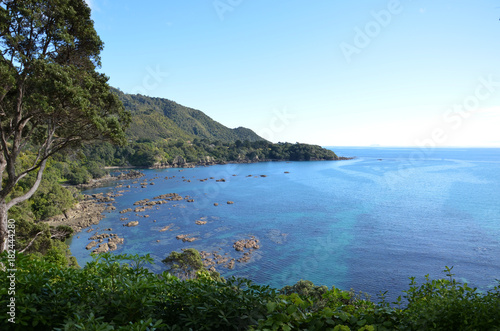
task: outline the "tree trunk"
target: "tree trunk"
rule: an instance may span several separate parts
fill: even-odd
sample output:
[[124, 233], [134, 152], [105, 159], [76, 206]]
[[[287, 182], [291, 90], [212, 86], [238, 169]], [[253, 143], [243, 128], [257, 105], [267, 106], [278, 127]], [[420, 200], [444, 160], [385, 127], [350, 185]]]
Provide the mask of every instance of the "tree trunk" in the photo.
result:
[[46, 164], [46, 158], [41, 163], [41, 164], [38, 170], [37, 176], [33, 185], [24, 195], [14, 198], [7, 203], [4, 199], [0, 199], [0, 253], [7, 250], [8, 244], [8, 227], [9, 223], [8, 216], [8, 211], [11, 207], [28, 199], [31, 198], [38, 188], [41, 182], [43, 174]]

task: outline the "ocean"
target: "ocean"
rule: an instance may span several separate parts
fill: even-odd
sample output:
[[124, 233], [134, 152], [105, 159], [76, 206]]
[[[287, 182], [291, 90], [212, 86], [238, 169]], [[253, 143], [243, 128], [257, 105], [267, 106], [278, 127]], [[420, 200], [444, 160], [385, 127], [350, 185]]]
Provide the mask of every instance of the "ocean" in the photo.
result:
[[[356, 159], [341, 161], [273, 162], [221, 165], [183, 169], [144, 170], [145, 176], [134, 185], [132, 180], [114, 182], [105, 187], [84, 191], [89, 194], [125, 191], [114, 201], [115, 211], [106, 212], [106, 216], [95, 229], [108, 229], [126, 239], [115, 253], [149, 254], [156, 260], [150, 269], [161, 273], [166, 267], [160, 262], [172, 251], [192, 247], [201, 251], [214, 252], [223, 257], [238, 259], [245, 253], [234, 250], [233, 245], [238, 240], [256, 238], [260, 247], [252, 251], [248, 262], [235, 262], [234, 269], [227, 269], [222, 262], [214, 267], [223, 275], [246, 277], [257, 283], [279, 288], [306, 278], [318, 285], [365, 292], [375, 301], [378, 293], [388, 291], [387, 296], [392, 300], [408, 289], [409, 277], [414, 276], [421, 282], [427, 273], [432, 278], [445, 278], [445, 266], [452, 267], [457, 279], [485, 291], [498, 284], [495, 280], [500, 278], [500, 149], [476, 148], [385, 148], [329, 147], [340, 156], [352, 156]], [[195, 201], [172, 201], [142, 212], [119, 214], [121, 210], [132, 207], [134, 202], [169, 193], [176, 193]], [[91, 235], [84, 230], [69, 241], [71, 250], [81, 266], [91, 260], [90, 251], [85, 249]], [[183, 234], [197, 240], [186, 242], [175, 238]], [[137, 227], [121, 226], [127, 221], [140, 221]], [[139, 184], [148, 179], [146, 188]], [[168, 224], [169, 230], [160, 232]], [[120, 184], [131, 188], [115, 187]], [[224, 178], [225, 182], [215, 180]]]

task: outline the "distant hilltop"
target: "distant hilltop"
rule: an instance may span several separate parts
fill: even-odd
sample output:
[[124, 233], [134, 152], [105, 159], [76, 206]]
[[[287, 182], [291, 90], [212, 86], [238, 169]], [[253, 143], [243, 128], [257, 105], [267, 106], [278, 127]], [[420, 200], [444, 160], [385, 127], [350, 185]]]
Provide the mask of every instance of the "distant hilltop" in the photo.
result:
[[128, 128], [127, 133], [131, 141], [143, 140], [174, 139], [193, 140], [194, 138], [223, 141], [222, 142], [248, 141], [252, 142], [265, 140], [250, 129], [242, 127], [231, 129], [214, 120], [201, 111], [192, 108], [186, 107], [168, 99], [144, 96], [139, 94], [126, 94], [117, 89], [112, 89], [122, 102], [126, 110], [130, 111], [132, 116], [131, 126]]
[[[149, 168], [190, 167], [198, 165], [205, 165], [270, 161], [290, 161], [335, 160], [344, 159], [339, 157], [331, 150], [315, 145], [283, 142], [275, 144], [268, 141], [258, 135], [250, 129], [241, 127], [231, 129], [212, 119], [201, 111], [181, 105], [168, 99], [144, 96], [139, 94], [127, 94], [113, 88], [113, 91], [123, 103], [124, 107], [131, 114], [131, 123], [126, 132], [128, 144], [124, 146], [114, 146], [108, 143], [91, 144], [84, 146], [82, 150], [86, 160], [91, 161], [93, 169], [102, 169], [106, 167], [142, 167]], [[74, 184], [86, 184], [90, 176], [85, 169], [81, 168], [82, 173], [69, 181]]]

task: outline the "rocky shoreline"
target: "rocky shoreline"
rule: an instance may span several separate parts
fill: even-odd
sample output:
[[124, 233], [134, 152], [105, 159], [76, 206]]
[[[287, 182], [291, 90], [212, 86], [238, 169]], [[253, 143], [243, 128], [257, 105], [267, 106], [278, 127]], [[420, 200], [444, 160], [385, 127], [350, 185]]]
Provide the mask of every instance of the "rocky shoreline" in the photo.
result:
[[97, 225], [104, 217], [103, 213], [107, 208], [106, 204], [98, 203], [94, 197], [85, 195], [83, 200], [78, 203], [71, 209], [67, 211], [62, 215], [59, 215], [52, 217], [45, 221], [50, 226], [54, 226], [65, 225], [70, 227], [74, 230], [75, 234], [79, 232], [83, 229], [93, 225]]
[[[145, 188], [154, 184], [153, 180], [161, 178], [157, 176], [149, 180], [136, 180], [128, 185], [118, 183], [113, 191], [105, 194], [84, 195], [84, 199], [78, 203], [75, 207], [61, 215], [53, 217], [46, 221], [51, 226], [65, 225], [69, 226], [75, 231], [75, 235], [80, 236], [83, 228], [90, 228], [86, 233], [95, 232], [88, 237], [89, 242], [85, 248], [95, 253], [101, 253], [115, 250], [126, 240], [110, 232], [112, 229], [99, 230], [99, 227], [95, 227], [104, 217], [103, 212], [117, 209], [113, 206], [114, 198], [123, 194], [127, 189], [135, 186]], [[250, 239], [233, 240], [232, 254], [228, 252], [219, 254], [220, 251], [209, 252], [201, 251], [205, 267], [210, 270], [215, 270], [216, 265], [231, 269], [235, 268], [236, 263], [247, 263], [251, 261], [253, 252], [259, 249], [261, 245], [258, 238], [251, 236]], [[176, 193], [167, 193], [147, 199], [137, 201], [130, 207], [119, 212], [125, 217], [120, 217], [123, 226], [130, 227], [140, 226], [140, 222], [136, 220], [129, 220], [128, 216], [146, 218], [150, 216], [141, 214], [152, 208], [161, 208], [157, 205], [175, 202], [171, 207], [186, 208], [188, 203], [196, 203], [194, 198], [188, 196], [184, 197]], [[142, 172], [135, 170], [130, 170], [115, 176], [106, 176], [85, 185], [80, 185], [76, 187], [81, 190], [98, 187], [107, 184], [111, 181], [137, 179], [145, 176]], [[173, 237], [182, 242], [187, 243], [200, 239], [200, 236], [181, 232], [173, 222], [168, 225], [160, 226], [159, 232], [171, 231], [175, 230]], [[210, 166], [209, 162], [202, 164], [179, 163], [164, 168], [181, 167]], [[193, 221], [196, 225], [207, 226], [206, 217]], [[226, 182], [224, 178], [218, 179], [211, 177], [199, 181]], [[264, 178], [268, 175], [254, 176], [250, 175], [246, 177]], [[176, 178], [166, 176], [164, 180], [170, 180]], [[175, 179], [191, 182], [183, 177]], [[277, 243], [281, 243], [286, 237], [282, 237]], [[227, 201], [227, 204], [232, 205], [235, 201]], [[219, 202], [214, 202], [213, 206], [218, 206]], [[256, 163], [254, 162], [234, 162], [238, 163]], [[285, 170], [285, 174], [290, 173]]]
[[112, 181], [122, 180], [133, 179], [139, 178], [145, 176], [142, 172], [135, 170], [128, 170], [130, 171], [125, 171], [116, 176], [106, 175], [102, 177], [95, 179], [91, 179], [89, 183], [76, 185], [75, 187], [80, 190], [85, 190], [98, 187], [106, 184]]
[[[44, 221], [50, 226], [56, 227], [60, 225], [66, 225], [73, 229], [74, 235], [78, 236], [84, 228], [89, 228], [88, 232], [97, 231], [88, 240], [95, 240], [91, 242], [85, 247], [89, 250], [97, 246], [92, 252], [99, 253], [116, 250], [118, 244], [123, 244], [125, 238], [119, 238], [116, 234], [100, 233], [91, 226], [98, 225], [105, 216], [102, 214], [106, 211], [117, 209], [113, 206], [114, 198], [122, 195], [123, 191], [119, 191], [116, 193], [109, 193], [105, 195], [103, 193], [90, 195], [83, 195], [83, 199], [70, 209], [66, 211], [61, 215], [54, 216]], [[108, 175], [94, 180], [87, 184], [76, 185], [76, 189], [83, 190], [98, 187], [113, 181], [132, 179], [139, 178], [145, 176], [142, 172], [134, 170], [123, 172], [116, 176], [112, 176]], [[106, 229], [102, 231], [109, 231], [112, 229]], [[108, 242], [103, 242], [106, 237]]]
[[[81, 231], [85, 228], [90, 228], [85, 232], [89, 233], [87, 249], [97, 254], [116, 250], [121, 245], [125, 243], [125, 238], [120, 238], [117, 234], [111, 233], [112, 229], [99, 229], [98, 223], [104, 218], [103, 212], [117, 209], [113, 205], [115, 198], [121, 196], [131, 187], [148, 187], [154, 180], [161, 179], [157, 176], [149, 180], [136, 180], [128, 185], [118, 183], [112, 192], [87, 195], [73, 208], [62, 215], [55, 216], [45, 221], [51, 226], [66, 225], [71, 227], [78, 237], [86, 234]], [[195, 203], [195, 199], [189, 196], [182, 196], [176, 193], [166, 193], [134, 202], [130, 207], [118, 212], [123, 215], [120, 219], [126, 227], [140, 226], [140, 222], [133, 219], [150, 217], [145, 213], [152, 208], [159, 208], [159, 205], [168, 204], [172, 207], [184, 208], [191, 203]], [[207, 269], [214, 271], [217, 265], [229, 269], [234, 269], [236, 264], [251, 262], [252, 252], [260, 248], [259, 239], [252, 236], [248, 239], [233, 240], [232, 248], [234, 249], [232, 255], [228, 252], [223, 257], [218, 251], [210, 252], [202, 251], [202, 258]], [[175, 226], [175, 222], [159, 227], [159, 232], [174, 231], [173, 237], [182, 242], [189, 243], [202, 238], [190, 234], [182, 233], [180, 228]], [[113, 179], [135, 179], [144, 176], [141, 172], [135, 171], [93, 182], [90, 187], [94, 187], [101, 183], [107, 183]], [[207, 217], [202, 217], [193, 221], [197, 226], [208, 226]], [[216, 179], [212, 177], [199, 180], [202, 181], [225, 182], [225, 179]], [[182, 179], [175, 176], [167, 177], [163, 180]], [[264, 178], [268, 176], [262, 175], [251, 177]], [[227, 205], [232, 205], [235, 201], [227, 201]], [[215, 207], [219, 203], [214, 203]]]
[[[177, 156], [170, 162], [159, 162], [150, 167], [140, 167], [128, 166], [123, 168], [134, 169], [157, 169], [180, 168], [194, 168], [200, 166], [224, 165], [229, 164], [245, 164], [267, 162], [290, 162], [290, 160], [262, 159], [241, 159], [234, 161], [216, 161], [213, 157], [207, 156], [201, 159], [196, 162], [188, 162], [181, 156]], [[347, 157], [339, 156], [337, 160], [333, 160], [318, 159], [314, 158], [307, 161], [332, 161], [351, 160], [356, 158], [354, 157]], [[119, 167], [106, 167], [109, 169], [116, 169]]]

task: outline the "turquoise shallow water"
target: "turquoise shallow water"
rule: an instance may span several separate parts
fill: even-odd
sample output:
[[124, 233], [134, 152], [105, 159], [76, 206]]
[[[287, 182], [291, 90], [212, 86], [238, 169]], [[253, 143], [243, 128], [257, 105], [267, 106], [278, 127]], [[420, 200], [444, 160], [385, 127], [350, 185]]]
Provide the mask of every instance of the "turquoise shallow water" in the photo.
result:
[[[390, 297], [397, 297], [407, 286], [409, 276], [445, 277], [441, 270], [450, 265], [459, 279], [484, 289], [491, 287], [500, 276], [500, 149], [443, 149], [423, 150], [407, 148], [350, 148], [334, 147], [338, 155], [358, 157], [350, 161], [292, 162], [272, 162], [252, 164], [225, 165], [187, 169], [145, 170], [146, 178], [156, 183], [143, 188], [129, 180], [119, 183], [133, 186], [124, 195], [116, 198], [116, 211], [108, 212], [98, 228], [110, 228], [126, 241], [116, 253], [150, 253], [157, 261], [152, 270], [163, 271], [160, 261], [172, 251], [190, 247], [208, 251], [218, 250], [235, 258], [242, 256], [232, 248], [234, 241], [254, 236], [259, 239], [261, 248], [255, 251], [249, 263], [236, 263], [235, 269], [217, 268], [224, 276], [234, 275], [247, 277], [259, 283], [279, 287], [292, 284], [301, 279], [309, 279], [315, 283], [347, 289], [352, 288], [374, 295], [388, 289]], [[118, 211], [131, 207], [133, 202], [171, 192], [191, 196], [196, 202], [171, 202], [139, 214], [149, 214], [149, 218], [136, 217], [134, 212], [123, 215]], [[81, 265], [90, 260], [90, 253], [85, 249], [90, 235], [85, 230], [71, 241], [71, 249]], [[141, 222], [136, 228], [123, 227], [120, 216]], [[122, 190], [114, 185], [84, 192], [89, 194]], [[199, 239], [189, 244], [174, 238], [179, 234], [188, 234]], [[162, 227], [173, 223], [172, 231], [158, 232]], [[206, 225], [196, 225], [195, 221], [204, 218]], [[214, 182], [224, 177], [227, 182]], [[215, 180], [198, 181], [210, 177]], [[182, 176], [192, 181], [184, 182]], [[235, 201], [231, 206], [226, 201]]]

